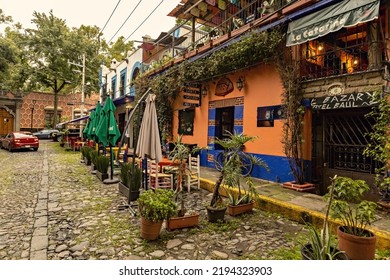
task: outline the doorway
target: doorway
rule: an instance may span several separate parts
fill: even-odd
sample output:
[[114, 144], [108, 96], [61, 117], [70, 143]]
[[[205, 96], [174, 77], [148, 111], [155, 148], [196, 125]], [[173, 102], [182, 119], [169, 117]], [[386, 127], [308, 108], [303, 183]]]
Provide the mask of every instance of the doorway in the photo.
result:
[[330, 179], [336, 175], [349, 177], [353, 179], [360, 179], [365, 180], [374, 190], [375, 174], [375, 169], [379, 164], [370, 157], [363, 156], [363, 152], [370, 140], [368, 134], [372, 129], [374, 120], [365, 116], [370, 110], [370, 108], [358, 108], [360, 109], [342, 110], [324, 110], [313, 113], [312, 132], [312, 146], [313, 150], [312, 157], [312, 169], [313, 180], [320, 182], [320, 190], [322, 195], [327, 192], [327, 188], [330, 184]]
[[3, 135], [5, 135], [13, 131], [14, 118], [6, 109], [2, 108], [0, 108], [0, 136]]

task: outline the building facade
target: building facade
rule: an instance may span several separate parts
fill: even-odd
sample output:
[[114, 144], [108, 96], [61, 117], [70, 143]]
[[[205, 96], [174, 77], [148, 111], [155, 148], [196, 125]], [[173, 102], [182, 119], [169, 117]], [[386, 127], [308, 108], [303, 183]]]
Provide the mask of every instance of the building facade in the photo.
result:
[[[286, 38], [285, 48], [279, 54], [290, 53], [298, 66], [300, 84], [299, 89], [303, 97], [301, 101], [304, 106], [303, 131], [304, 144], [301, 156], [307, 165], [306, 180], [318, 183], [320, 192], [325, 192], [329, 177], [336, 174], [365, 179], [372, 185], [376, 163], [362, 154], [370, 139], [366, 136], [372, 129], [373, 121], [365, 117], [376, 105], [372, 99], [373, 93], [389, 92], [389, 22], [390, 14], [388, 1], [372, 0], [332, 0], [218, 1], [208, 0], [202, 1], [188, 0], [181, 3], [168, 14], [189, 24], [185, 49], [167, 47], [164, 55], [171, 54], [173, 59], [166, 63], [160, 59], [153, 62], [150, 57], [156, 50], [156, 40], [144, 43], [138, 60], [127, 64], [127, 70], [118, 65], [114, 74], [107, 75], [107, 88], [113, 92], [116, 100], [122, 96], [115, 93], [126, 94], [122, 89], [133, 84], [135, 76], [129, 72], [138, 62], [140, 72], [145, 71], [145, 67], [159, 60], [162, 64], [146, 74], [151, 78], [161, 75], [173, 66], [209, 58], [215, 53], [223, 51], [246, 38], [250, 32], [269, 32], [277, 28]], [[269, 165], [271, 171], [256, 167], [251, 174], [255, 177], [271, 181], [281, 182], [294, 180], [283, 147], [283, 126], [286, 122], [282, 107], [283, 81], [275, 63], [259, 61], [254, 65], [237, 68], [222, 75], [206, 77], [202, 79], [189, 77], [188, 82], [175, 101], [173, 113], [173, 136], [182, 135], [185, 143], [211, 147], [206, 151], [201, 151], [201, 162], [203, 166], [214, 167], [214, 160], [222, 150], [214, 143], [214, 139], [227, 137], [225, 131], [242, 133], [257, 137], [256, 141], [245, 146], [245, 151], [261, 158]], [[170, 31], [168, 35], [177, 32], [178, 28]]]

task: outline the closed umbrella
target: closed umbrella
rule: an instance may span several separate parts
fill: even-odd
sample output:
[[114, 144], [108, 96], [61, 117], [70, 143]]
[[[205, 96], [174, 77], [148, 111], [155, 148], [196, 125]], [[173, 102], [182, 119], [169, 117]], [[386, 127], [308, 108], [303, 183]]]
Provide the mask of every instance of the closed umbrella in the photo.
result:
[[[160, 137], [159, 133], [157, 115], [155, 103], [156, 95], [150, 94], [146, 99], [146, 104], [140, 128], [139, 135], [137, 141], [136, 152], [137, 156], [156, 160], [157, 163], [162, 161], [162, 154]], [[145, 175], [145, 180], [144, 184], [145, 190], [147, 187], [147, 179]], [[145, 170], [145, 174], [147, 174], [147, 170]], [[145, 164], [145, 168], [147, 168]]]
[[90, 128], [91, 124], [92, 120], [93, 122], [94, 114], [95, 114], [94, 111], [92, 111], [89, 117], [87, 124], [84, 129], [83, 132], [84, 139], [85, 138], [89, 138], [87, 139], [92, 140], [89, 133]]
[[99, 124], [101, 117], [102, 112], [102, 108], [100, 102], [98, 102], [95, 109], [94, 118], [93, 117], [92, 122], [90, 125], [88, 133], [89, 137], [97, 143], [99, 143], [100, 142], [97, 136], [96, 135], [96, 131], [97, 127]]
[[104, 147], [109, 146], [110, 148], [110, 155], [111, 173], [110, 180], [105, 180], [104, 183], [115, 183], [118, 181], [113, 179], [113, 159], [112, 146], [115, 146], [116, 142], [117, 142], [121, 135], [116, 122], [114, 114], [116, 108], [111, 98], [109, 96], [105, 102], [102, 112], [100, 120], [96, 130], [96, 136], [103, 145]]
[[157, 115], [155, 103], [156, 95], [150, 94], [146, 99], [146, 104], [145, 109], [142, 120], [138, 138], [136, 150], [138, 156], [142, 157], [147, 156], [148, 158], [156, 160], [156, 162], [161, 162], [162, 156], [161, 144], [158, 125]]

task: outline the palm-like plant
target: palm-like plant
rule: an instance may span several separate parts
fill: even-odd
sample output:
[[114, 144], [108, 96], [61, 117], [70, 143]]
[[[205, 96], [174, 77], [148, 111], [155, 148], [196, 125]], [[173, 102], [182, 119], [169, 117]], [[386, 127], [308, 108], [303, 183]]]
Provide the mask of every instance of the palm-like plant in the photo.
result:
[[[237, 204], [242, 203], [253, 198], [255, 194], [255, 190], [252, 178], [250, 174], [243, 175], [242, 170], [248, 164], [260, 166], [269, 170], [268, 165], [263, 160], [256, 156], [244, 152], [243, 148], [248, 141], [255, 141], [256, 137], [254, 136], [250, 136], [240, 133], [234, 133], [227, 132], [229, 137], [222, 139], [218, 139], [214, 142], [224, 148], [225, 154], [222, 169], [221, 167], [220, 175], [214, 187], [213, 195], [210, 206], [215, 207], [218, 201], [220, 201], [219, 189], [224, 179], [229, 188], [238, 187], [238, 195], [237, 199], [233, 194], [230, 198]], [[249, 190], [242, 193], [242, 187], [240, 181], [245, 178]]]

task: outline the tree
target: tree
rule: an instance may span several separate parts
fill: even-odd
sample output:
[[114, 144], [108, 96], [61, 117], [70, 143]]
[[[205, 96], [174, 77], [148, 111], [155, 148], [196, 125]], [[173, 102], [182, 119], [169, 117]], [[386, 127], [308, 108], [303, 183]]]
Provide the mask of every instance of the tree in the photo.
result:
[[114, 57], [117, 61], [120, 61], [125, 58], [127, 57], [127, 52], [136, 50], [134, 48], [134, 46], [133, 41], [125, 42], [125, 38], [121, 35], [114, 43], [110, 43], [108, 46], [104, 40], [102, 46], [107, 49], [108, 54], [105, 59], [105, 64], [107, 65], [111, 65], [111, 61]]
[[47, 15], [43, 13], [34, 12], [33, 15], [32, 23], [36, 25], [36, 29], [27, 29], [25, 39], [25, 50], [28, 56], [29, 66], [29, 81], [37, 88], [41, 88], [45, 90], [51, 89], [54, 94], [54, 109], [53, 128], [57, 123], [58, 94], [65, 89], [69, 89], [80, 85], [81, 75], [75, 71], [75, 66], [70, 64], [69, 61], [74, 61], [81, 64], [83, 53], [86, 57], [86, 77], [85, 82], [90, 84], [86, 92], [98, 91], [98, 81], [99, 53], [100, 44], [98, 39], [99, 31], [98, 27], [84, 26], [71, 29], [66, 25], [65, 20], [55, 17], [52, 11]]

